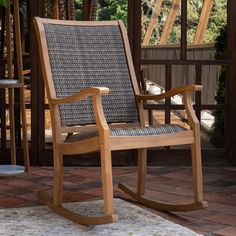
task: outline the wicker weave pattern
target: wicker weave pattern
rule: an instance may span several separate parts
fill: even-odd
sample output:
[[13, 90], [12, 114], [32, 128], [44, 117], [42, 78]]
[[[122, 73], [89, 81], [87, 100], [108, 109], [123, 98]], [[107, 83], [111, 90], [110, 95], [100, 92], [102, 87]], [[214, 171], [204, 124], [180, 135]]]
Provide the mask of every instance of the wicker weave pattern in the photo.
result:
[[[51, 65], [53, 78], [57, 97], [63, 97], [71, 95], [79, 91], [84, 88], [96, 86], [108, 87], [110, 90], [110, 94], [103, 97], [103, 106], [106, 118], [108, 123], [115, 122], [133, 122], [138, 120], [137, 110], [129, 73], [124, 52], [122, 39], [118, 26], [95, 26], [91, 27], [83, 26], [65, 26], [49, 24], [44, 24], [49, 53], [49, 56]], [[91, 98], [81, 102], [72, 104], [60, 105], [60, 111], [62, 126], [81, 125], [95, 123], [93, 112]]]
[[[174, 133], [186, 131], [187, 130], [183, 127], [178, 125], [170, 124], [166, 124], [162, 125], [154, 126], [143, 127], [139, 127], [121, 128], [111, 128], [110, 131], [110, 136], [141, 136], [156, 135]], [[81, 134], [74, 134], [67, 138], [66, 142], [75, 142], [98, 136], [98, 132], [96, 131], [91, 131]]]

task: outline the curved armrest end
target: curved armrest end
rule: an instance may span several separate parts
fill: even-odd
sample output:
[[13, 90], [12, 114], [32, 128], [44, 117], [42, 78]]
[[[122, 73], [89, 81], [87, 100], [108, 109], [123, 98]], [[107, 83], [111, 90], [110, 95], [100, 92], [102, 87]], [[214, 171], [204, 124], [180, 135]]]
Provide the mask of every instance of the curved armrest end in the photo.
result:
[[141, 101], [156, 100], [156, 101], [168, 98], [172, 96], [174, 96], [178, 94], [187, 92], [192, 91], [201, 91], [203, 87], [202, 85], [185, 85], [187, 86], [179, 87], [175, 88], [165, 92], [165, 93], [160, 94], [156, 95], [140, 95], [142, 94], [136, 95], [136, 99], [139, 101]]
[[184, 91], [202, 91], [203, 87], [202, 85], [187, 85], [182, 87], [176, 88], [181, 90]]
[[52, 104], [55, 105], [69, 103], [71, 103], [85, 99], [88, 97], [92, 96], [101, 95], [105, 95], [109, 94], [109, 88], [103, 87], [91, 87], [89, 88], [85, 88], [77, 92], [70, 96], [61, 98], [53, 98], [49, 99]]

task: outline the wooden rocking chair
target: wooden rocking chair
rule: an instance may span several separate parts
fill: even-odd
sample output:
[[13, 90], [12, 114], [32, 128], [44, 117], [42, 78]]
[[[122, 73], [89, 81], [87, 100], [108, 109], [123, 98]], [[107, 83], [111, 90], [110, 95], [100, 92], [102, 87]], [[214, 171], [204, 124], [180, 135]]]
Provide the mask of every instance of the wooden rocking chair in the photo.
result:
[[[37, 196], [55, 212], [80, 224], [102, 224], [112, 222], [118, 219], [113, 207], [113, 195], [112, 172], [111, 152], [117, 150], [138, 149], [138, 178], [137, 191], [133, 192], [129, 187], [120, 184], [119, 187], [142, 204], [166, 211], [181, 211], [201, 209], [208, 205], [203, 201], [202, 186], [202, 174], [199, 124], [192, 106], [190, 91], [200, 91], [202, 86], [191, 85], [171, 90], [163, 94], [152, 96], [140, 94], [135, 74], [125, 27], [121, 21], [101, 22], [95, 22], [67, 21], [35, 18], [35, 24], [43, 73], [49, 104], [52, 123], [54, 159], [54, 182], [53, 199], [41, 191]], [[193, 202], [182, 205], [172, 205], [158, 202], [145, 198], [146, 148], [161, 146], [181, 145], [190, 144], [192, 148], [192, 157], [194, 196]], [[104, 215], [100, 217], [91, 217], [79, 215], [65, 209], [62, 205], [63, 155], [83, 154], [100, 151], [104, 206]], [[182, 92], [189, 123], [190, 131], [178, 125], [168, 124], [153, 126], [144, 126], [144, 120], [143, 101], [152, 100], [161, 100]], [[66, 138], [62, 138], [64, 133], [72, 133]]]

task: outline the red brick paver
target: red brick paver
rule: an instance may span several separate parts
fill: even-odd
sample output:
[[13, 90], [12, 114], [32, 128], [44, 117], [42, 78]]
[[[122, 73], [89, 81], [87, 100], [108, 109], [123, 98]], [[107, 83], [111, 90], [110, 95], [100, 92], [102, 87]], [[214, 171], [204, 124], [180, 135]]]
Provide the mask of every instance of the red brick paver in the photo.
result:
[[[197, 232], [207, 235], [222, 235], [231, 236], [236, 235], [236, 168], [232, 167], [205, 167], [203, 171], [204, 173], [204, 198], [208, 201], [209, 207], [206, 209], [193, 212], [176, 213], [172, 214], [149, 209], [152, 212], [159, 215], [164, 218], [189, 228]], [[24, 178], [18, 178], [0, 179], [0, 208], [14, 207], [33, 206], [40, 204], [36, 196], [36, 192], [44, 190], [50, 193], [53, 183], [53, 167], [32, 167], [31, 171], [31, 175]], [[147, 189], [146, 193], [149, 197], [162, 200], [181, 203], [188, 200], [192, 196], [191, 167], [148, 167], [147, 185]], [[83, 201], [102, 198], [100, 167], [65, 167], [64, 190], [63, 202], [76, 201]], [[129, 183], [132, 187], [136, 186], [136, 167], [114, 167], [113, 171], [114, 193], [115, 197], [119, 197], [125, 200], [131, 201], [135, 204], [138, 204], [116, 187], [119, 182]]]

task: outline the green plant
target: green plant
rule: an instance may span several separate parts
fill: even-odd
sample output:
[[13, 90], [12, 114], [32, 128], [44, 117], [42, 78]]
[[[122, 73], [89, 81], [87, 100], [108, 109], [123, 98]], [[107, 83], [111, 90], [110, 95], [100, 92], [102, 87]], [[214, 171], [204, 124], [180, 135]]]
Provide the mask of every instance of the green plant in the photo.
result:
[[0, 0], [0, 5], [4, 7], [7, 7], [9, 2], [9, 0]]
[[76, 6], [76, 14], [75, 12], [76, 16], [75, 14], [76, 20], [82, 20], [83, 15], [82, 8], [83, 10], [83, 5], [82, 7], [83, 3], [82, 0], [75, 0]]
[[[223, 147], [225, 143], [224, 137], [225, 131], [225, 112], [221, 110], [217, 110], [213, 113], [214, 117], [214, 121], [210, 134], [210, 140], [215, 146], [219, 147]], [[225, 25], [221, 30], [219, 35], [216, 39], [216, 43], [215, 45], [216, 51], [215, 58], [218, 59], [226, 59], [227, 57], [227, 28]], [[218, 87], [216, 93], [215, 99], [217, 104], [224, 104], [225, 100], [226, 90], [225, 85], [226, 71], [226, 67], [222, 66], [218, 82]]]
[[[98, 7], [97, 10], [97, 20], [109, 20], [122, 19], [127, 27], [128, 0], [97, 0]], [[208, 26], [204, 38], [203, 43], [215, 42], [216, 37], [219, 35], [219, 29], [223, 27], [226, 23], [227, 13], [227, 1], [223, 0], [214, 0], [211, 14], [209, 19]], [[187, 32], [188, 42], [190, 45], [193, 41], [196, 30], [198, 24], [202, 6], [204, 0], [188, 0], [188, 9]], [[163, 2], [159, 16], [150, 41], [150, 44], [157, 44], [159, 41], [171, 7], [173, 0], [163, 0]], [[156, 1], [157, 0], [141, 0], [142, 18], [142, 37], [143, 39], [151, 18]], [[177, 12], [177, 16], [173, 25], [172, 30], [169, 36], [168, 41], [169, 44], [176, 43], [180, 43], [181, 29], [180, 25], [181, 23], [181, 19], [180, 15], [181, 11], [181, 5]], [[76, 19], [81, 21], [82, 17], [82, 0], [75, 0], [76, 4]]]
[[127, 0], [100, 0], [98, 1], [100, 8], [99, 6], [98, 13], [98, 20], [112, 20], [121, 19], [125, 24], [127, 27], [127, 17], [128, 9]]
[[[24, 15], [25, 16], [27, 14], [26, 3], [25, 1], [21, 0], [19, 0], [19, 7], [20, 13]], [[6, 8], [9, 4], [10, 2], [11, 6], [11, 11], [13, 11], [12, 6], [13, 8], [13, 1], [9, 0], [0, 0], [0, 7], [2, 6]]]

